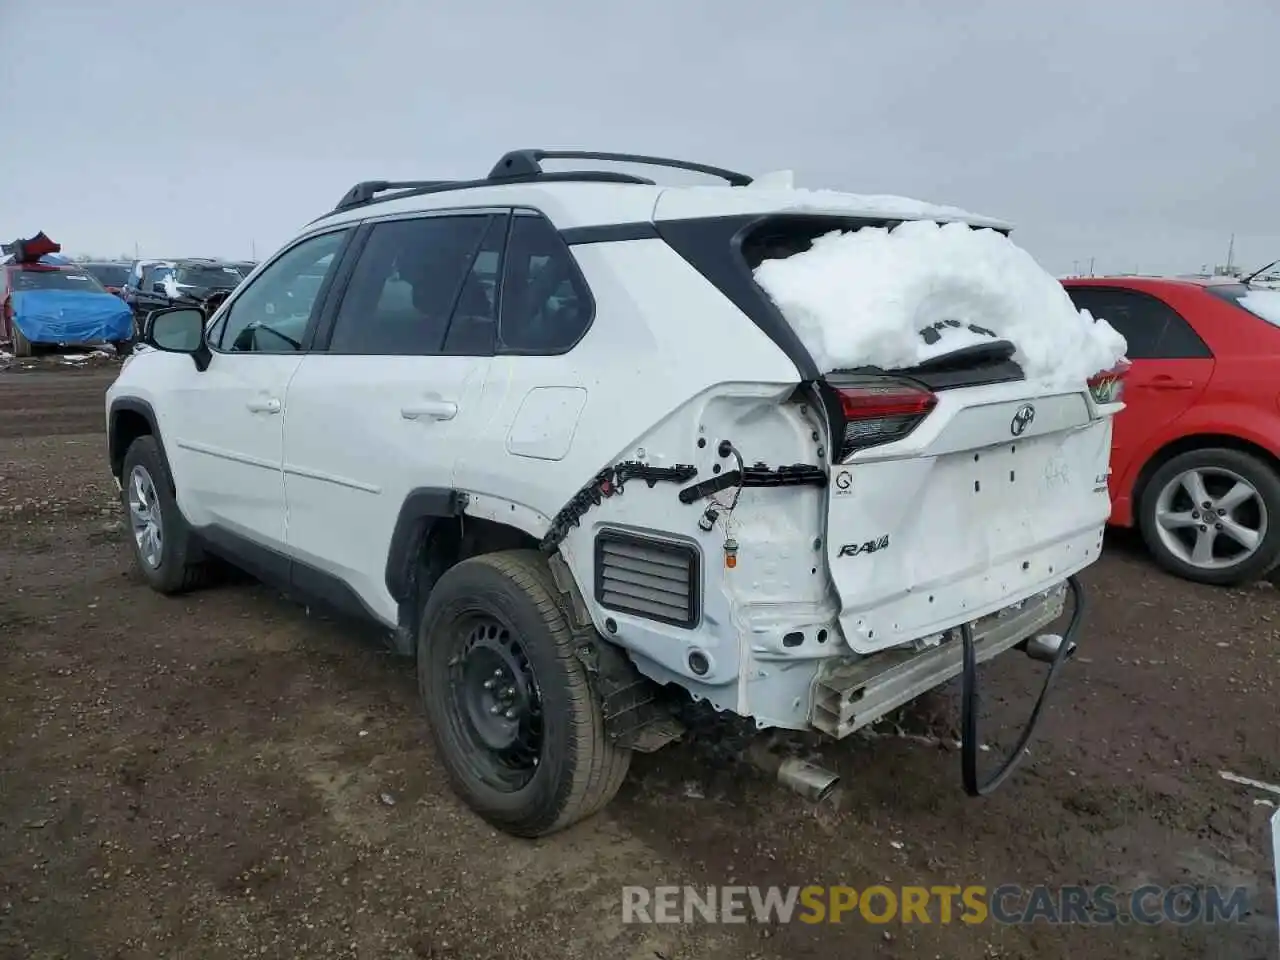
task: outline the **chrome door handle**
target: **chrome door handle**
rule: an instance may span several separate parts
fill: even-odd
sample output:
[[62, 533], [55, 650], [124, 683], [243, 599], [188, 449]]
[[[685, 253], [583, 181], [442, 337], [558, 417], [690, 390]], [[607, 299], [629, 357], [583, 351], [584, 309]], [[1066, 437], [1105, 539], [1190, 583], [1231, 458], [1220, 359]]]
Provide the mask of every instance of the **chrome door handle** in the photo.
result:
[[431, 419], [443, 421], [450, 420], [457, 414], [457, 404], [449, 401], [436, 400], [434, 401], [421, 401], [401, 408], [401, 416], [408, 420]]
[[280, 412], [281, 408], [281, 402], [275, 398], [270, 398], [262, 400], [250, 401], [245, 405], [251, 412], [260, 413], [276, 414]]

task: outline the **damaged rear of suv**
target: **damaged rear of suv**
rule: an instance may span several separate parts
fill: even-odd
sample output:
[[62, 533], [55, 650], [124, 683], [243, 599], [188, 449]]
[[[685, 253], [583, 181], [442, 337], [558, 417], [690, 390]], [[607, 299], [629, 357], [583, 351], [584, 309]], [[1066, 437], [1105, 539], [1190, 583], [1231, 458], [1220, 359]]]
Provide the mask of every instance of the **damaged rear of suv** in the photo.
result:
[[[1000, 221], [901, 199], [764, 187], [735, 172], [658, 158], [517, 150], [480, 181], [359, 184], [208, 318], [184, 308], [153, 315], [149, 351], [131, 361], [107, 397], [113, 471], [123, 488], [144, 572], [160, 590], [186, 589], [206, 553], [222, 556], [381, 620], [401, 652], [416, 657], [423, 699], [442, 762], [463, 799], [501, 829], [530, 837], [556, 831], [601, 808], [619, 788], [633, 751], [652, 751], [682, 736], [687, 706], [700, 703], [753, 731], [775, 728], [843, 738], [953, 677], [963, 676], [964, 784], [972, 795], [994, 788], [1023, 750], [981, 782], [974, 757], [976, 664], [1016, 647], [1058, 669], [1072, 650], [1082, 608], [1076, 573], [1097, 559], [1109, 506], [1106, 483], [1111, 417], [1120, 407], [1123, 341], [1074, 310], [1056, 280], [1019, 261]], [[265, 341], [282, 360], [281, 385], [251, 396], [249, 409], [278, 423], [278, 451], [257, 426], [253, 462], [281, 464], [278, 506], [242, 465], [223, 481], [207, 471], [238, 440], [224, 429], [212, 390], [195, 413], [182, 411], [201, 379], [165, 366], [187, 353], [211, 385], [236, 372], [226, 329], [266, 329], [286, 310], [253, 311], [275, 290], [288, 292], [289, 335]], [[546, 158], [642, 162], [721, 176], [727, 187], [664, 187], [626, 173], [543, 171]], [[879, 302], [821, 290], [833, 273], [846, 279], [870, 261], [868, 288], [882, 284], [878, 256], [926, 264], [910, 291], [886, 286]], [[754, 752], [757, 761], [814, 797], [831, 788], [832, 775]], [[389, 332], [364, 342], [343, 324], [375, 328], [386, 314], [389, 331], [437, 331], [408, 351]], [[1052, 372], [1045, 358], [1075, 337], [1077, 361]], [[835, 268], [821, 260], [847, 240], [865, 246]], [[1061, 635], [1044, 633], [1065, 611], [1074, 593], [1070, 625]], [[317, 279], [303, 299], [286, 271]], [[999, 269], [960, 256], [976, 243]], [[875, 326], [906, 302], [897, 326]]]

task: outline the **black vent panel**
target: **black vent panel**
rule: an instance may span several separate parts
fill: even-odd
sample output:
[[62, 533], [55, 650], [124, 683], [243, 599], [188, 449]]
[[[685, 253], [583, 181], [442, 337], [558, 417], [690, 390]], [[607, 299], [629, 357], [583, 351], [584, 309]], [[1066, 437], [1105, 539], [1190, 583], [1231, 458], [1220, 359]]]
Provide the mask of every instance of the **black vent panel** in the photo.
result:
[[695, 625], [699, 618], [700, 561], [698, 551], [690, 544], [671, 542], [607, 529], [597, 535], [595, 546], [595, 599], [605, 608], [661, 622], [687, 627]]

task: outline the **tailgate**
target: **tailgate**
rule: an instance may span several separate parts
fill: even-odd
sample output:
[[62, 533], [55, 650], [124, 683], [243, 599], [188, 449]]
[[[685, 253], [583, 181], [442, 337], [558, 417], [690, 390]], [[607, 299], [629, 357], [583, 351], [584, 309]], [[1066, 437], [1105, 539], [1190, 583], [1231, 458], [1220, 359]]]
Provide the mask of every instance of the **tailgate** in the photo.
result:
[[934, 635], [1028, 597], [1064, 579], [1097, 558], [1110, 505], [1107, 482], [1112, 417], [1096, 415], [1085, 391], [1043, 396], [1023, 381], [942, 391], [929, 415], [905, 439], [864, 450], [832, 467], [827, 538], [829, 568], [842, 603], [841, 624], [852, 649], [863, 654]]

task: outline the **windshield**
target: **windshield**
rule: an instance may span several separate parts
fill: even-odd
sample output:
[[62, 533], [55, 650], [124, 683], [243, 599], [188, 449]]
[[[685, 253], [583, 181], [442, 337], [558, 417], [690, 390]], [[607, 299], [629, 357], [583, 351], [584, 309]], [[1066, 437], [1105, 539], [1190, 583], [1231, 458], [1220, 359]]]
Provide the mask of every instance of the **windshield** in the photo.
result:
[[1209, 292], [1238, 306], [1259, 318], [1275, 326], [1280, 327], [1280, 290], [1256, 287], [1232, 283], [1234, 284], [1211, 285], [1206, 288]]
[[174, 273], [174, 279], [178, 284], [204, 288], [221, 289], [233, 289], [243, 278], [239, 271], [232, 267], [195, 265], [178, 266]]
[[84, 269], [105, 286], [118, 287], [123, 287], [129, 278], [130, 269], [128, 265], [120, 264], [87, 264]]
[[12, 286], [15, 292], [42, 290], [74, 290], [83, 292], [102, 293], [106, 292], [100, 283], [90, 274], [77, 268], [63, 268], [59, 269], [28, 267], [11, 270]]

